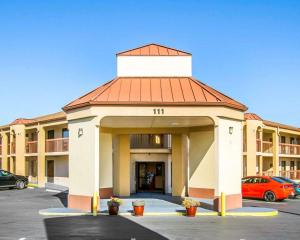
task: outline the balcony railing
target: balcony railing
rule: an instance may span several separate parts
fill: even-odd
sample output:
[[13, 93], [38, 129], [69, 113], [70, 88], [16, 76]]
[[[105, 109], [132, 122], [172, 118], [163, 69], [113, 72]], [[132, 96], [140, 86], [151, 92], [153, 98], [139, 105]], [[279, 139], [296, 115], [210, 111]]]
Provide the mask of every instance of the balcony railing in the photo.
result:
[[261, 152], [261, 141], [262, 140], [258, 139], [256, 141], [256, 146], [257, 152]]
[[263, 171], [262, 174], [264, 176], [268, 176], [272, 177], [273, 175], [273, 171]]
[[262, 141], [262, 149], [264, 153], [272, 153], [273, 151], [273, 143], [271, 142], [266, 141]]
[[290, 144], [280, 143], [279, 153], [281, 154], [296, 155], [300, 155], [300, 145], [292, 144]]
[[37, 153], [38, 147], [38, 142], [36, 141], [29, 141], [27, 142], [26, 143], [26, 153]]
[[48, 152], [68, 152], [69, 148], [69, 138], [58, 138], [56, 139], [47, 139], [46, 142], [46, 147], [45, 151]]
[[293, 179], [295, 179], [299, 180], [300, 178], [300, 170], [285, 170], [287, 171], [283, 170], [285, 171], [279, 171], [279, 175], [282, 177]]

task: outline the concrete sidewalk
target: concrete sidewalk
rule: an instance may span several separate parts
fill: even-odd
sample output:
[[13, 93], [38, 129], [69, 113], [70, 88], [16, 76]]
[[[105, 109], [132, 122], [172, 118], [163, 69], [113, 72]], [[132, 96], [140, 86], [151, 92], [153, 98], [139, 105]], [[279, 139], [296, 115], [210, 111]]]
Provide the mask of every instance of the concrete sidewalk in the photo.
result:
[[[152, 198], [144, 198], [145, 203], [144, 216], [168, 216], [185, 215], [185, 208], [179, 204], [160, 199]], [[278, 211], [274, 209], [269, 208], [251, 207], [242, 207], [244, 208], [235, 209], [227, 211], [226, 214], [228, 216], [274, 216], [278, 215]], [[53, 215], [64, 216], [87, 215], [91, 215], [91, 213], [82, 211], [82, 210], [63, 208], [50, 208], [38, 211], [42, 215]], [[132, 202], [136, 200], [141, 200], [141, 198], [122, 198], [123, 203], [119, 208], [119, 215], [133, 215], [133, 211]], [[218, 212], [208, 209], [201, 207], [197, 207], [197, 216], [219, 216]], [[100, 205], [99, 214], [104, 215], [108, 215], [107, 204], [108, 199], [100, 199]]]

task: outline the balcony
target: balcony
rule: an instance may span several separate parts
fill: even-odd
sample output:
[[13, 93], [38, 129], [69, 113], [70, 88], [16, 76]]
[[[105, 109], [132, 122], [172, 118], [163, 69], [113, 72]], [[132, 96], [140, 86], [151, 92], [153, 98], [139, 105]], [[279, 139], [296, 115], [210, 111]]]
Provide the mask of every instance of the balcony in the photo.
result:
[[285, 170], [283, 171], [279, 171], [279, 175], [282, 177], [289, 178], [295, 180], [295, 179], [300, 180], [300, 170]]
[[267, 176], [272, 177], [273, 175], [273, 171], [263, 171], [262, 174], [263, 176]]
[[61, 152], [68, 152], [69, 148], [69, 138], [58, 138], [54, 139], [46, 139], [45, 151], [48, 153]]
[[37, 153], [38, 147], [38, 142], [36, 141], [29, 141], [25, 143], [27, 144], [25, 146], [26, 150], [26, 153], [29, 154], [33, 153]]
[[273, 153], [273, 143], [271, 142], [266, 141], [262, 141], [262, 149], [263, 151], [261, 152], [266, 153]]
[[300, 155], [300, 145], [292, 144], [290, 144], [280, 143], [279, 152], [280, 154], [293, 155]]

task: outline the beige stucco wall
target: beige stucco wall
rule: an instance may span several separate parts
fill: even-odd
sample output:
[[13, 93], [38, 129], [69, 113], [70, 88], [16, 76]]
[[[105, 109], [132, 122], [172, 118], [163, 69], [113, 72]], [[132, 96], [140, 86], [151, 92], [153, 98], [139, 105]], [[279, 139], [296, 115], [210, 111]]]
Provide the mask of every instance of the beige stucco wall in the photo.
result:
[[114, 165], [113, 170], [114, 178], [113, 191], [115, 195], [120, 196], [129, 196], [130, 194], [130, 139], [128, 134], [123, 134], [121, 135], [116, 135], [114, 141]]
[[189, 135], [189, 142], [190, 146], [189, 153], [189, 179], [190, 177], [189, 187], [196, 188], [208, 188], [215, 189], [215, 164], [214, 157], [215, 159], [214, 134], [214, 128], [209, 129], [204, 129], [203, 131], [195, 132], [191, 132]]
[[[15, 166], [16, 172], [14, 172], [18, 175], [25, 175], [25, 155], [24, 157], [25, 151], [25, 126], [23, 125], [15, 125], [11, 126], [11, 132], [12, 130], [15, 134], [15, 139], [16, 143], [15, 144], [16, 148], [15, 157]], [[14, 137], [11, 137], [11, 142], [13, 138]]]
[[172, 195], [175, 196], [185, 196], [187, 192], [187, 174], [188, 158], [187, 153], [188, 155], [187, 148], [187, 135], [185, 134], [172, 134]]
[[112, 147], [113, 149], [112, 142], [112, 134], [108, 133], [100, 133], [100, 165], [99, 163], [100, 171], [100, 188], [112, 188], [113, 186], [113, 159], [112, 154], [113, 156]]
[[[93, 196], [94, 192], [99, 191], [99, 148], [100, 144], [99, 137], [100, 130], [99, 129], [99, 119], [93, 117], [72, 121], [69, 122], [69, 189], [69, 193], [74, 195]], [[79, 129], [82, 129], [83, 134], [80, 136], [78, 135]]]
[[256, 167], [257, 148], [256, 147], [257, 133], [258, 129], [262, 126], [262, 121], [254, 120], [246, 120], [246, 136], [247, 148], [246, 157], [247, 165], [246, 174], [247, 176], [251, 176], [256, 175], [257, 168]]
[[[218, 126], [215, 127], [215, 138], [216, 142], [215, 149], [215, 174], [216, 178], [215, 189], [215, 195], [219, 197], [223, 191], [226, 195], [235, 194], [241, 194], [241, 182], [240, 180], [242, 176], [241, 170], [242, 158], [242, 122], [234, 120], [220, 118], [218, 122]], [[229, 133], [229, 129], [230, 127], [234, 128], [232, 134]]]

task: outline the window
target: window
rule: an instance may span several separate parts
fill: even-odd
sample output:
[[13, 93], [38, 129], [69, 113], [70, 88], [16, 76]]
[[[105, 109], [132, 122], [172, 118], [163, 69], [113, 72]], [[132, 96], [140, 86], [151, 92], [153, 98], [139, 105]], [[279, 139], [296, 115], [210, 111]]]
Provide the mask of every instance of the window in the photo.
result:
[[69, 138], [69, 130], [67, 128], [63, 128], [62, 131], [62, 138]]
[[54, 139], [54, 130], [48, 130], [47, 135], [47, 139]]
[[294, 170], [295, 166], [295, 162], [293, 161], [291, 161], [290, 164], [290, 170]]
[[290, 144], [295, 144], [295, 138], [291, 137], [290, 140]]
[[285, 181], [279, 178], [274, 177], [271, 179], [279, 183], [285, 183]]
[[285, 136], [281, 136], [281, 143], [286, 143], [286, 137]]
[[285, 171], [286, 169], [286, 161], [281, 161], [281, 170]]
[[264, 178], [261, 178], [260, 184], [261, 183], [268, 183], [270, 181]]
[[1, 170], [0, 172], [0, 176], [4, 177], [9, 176], [11, 176], [11, 173], [7, 172], [8, 171]]

